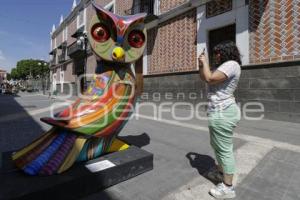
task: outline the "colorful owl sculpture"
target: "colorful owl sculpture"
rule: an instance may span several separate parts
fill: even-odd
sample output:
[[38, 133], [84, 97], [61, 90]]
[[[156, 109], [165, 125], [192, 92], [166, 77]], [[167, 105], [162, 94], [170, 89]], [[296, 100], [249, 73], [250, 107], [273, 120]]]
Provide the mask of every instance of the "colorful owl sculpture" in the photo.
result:
[[88, 39], [92, 50], [97, 59], [96, 73], [92, 82], [82, 97], [76, 100], [71, 107], [64, 110], [51, 118], [41, 118], [42, 121], [53, 126], [49, 131], [44, 134], [39, 138], [13, 154], [12, 158], [17, 167], [30, 175], [50, 175], [62, 173], [67, 170], [76, 162], [91, 160], [109, 152], [116, 151], [123, 145], [127, 146], [116, 138], [119, 133], [126, 123], [133, 109], [136, 97], [136, 86], [135, 75], [131, 68], [132, 64], [142, 56], [146, 43], [146, 31], [144, 23], [145, 14], [141, 14], [129, 16], [120, 16], [112, 13], [104, 9], [93, 2], [93, 6], [97, 14], [93, 17], [87, 30]]

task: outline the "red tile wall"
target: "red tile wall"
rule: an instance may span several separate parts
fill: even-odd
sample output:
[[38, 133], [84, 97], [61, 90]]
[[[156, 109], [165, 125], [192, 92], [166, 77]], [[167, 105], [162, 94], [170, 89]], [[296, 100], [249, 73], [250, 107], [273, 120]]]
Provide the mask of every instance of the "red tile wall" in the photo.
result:
[[68, 34], [67, 45], [69, 45], [76, 41], [77, 40], [70, 35], [72, 35], [76, 32], [77, 28], [77, 20], [75, 16], [74, 18], [68, 25]]
[[196, 9], [189, 11], [162, 24], [156, 29], [148, 30], [148, 45], [147, 49], [148, 59], [148, 74], [156, 74], [167, 73], [180, 72], [193, 71], [197, 69], [196, 62], [196, 42]]
[[[95, 0], [95, 2], [99, 5], [103, 7], [112, 1], [113, 0]], [[117, 3], [119, 3], [119, 1], [124, 1], [122, 0], [116, 0]]]
[[116, 9], [115, 7], [116, 14], [122, 15], [126, 15], [125, 12], [127, 10], [131, 9], [133, 6], [133, 1], [135, 0], [116, 0]]
[[163, 13], [168, 11], [188, 1], [189, 0], [160, 0], [160, 13]]
[[57, 46], [59, 46], [63, 41], [63, 31], [62, 31], [57, 35], [56, 39], [57, 37], [56, 41], [57, 39], [56, 43], [57, 41]]
[[300, 53], [300, 15], [300, 0], [289, 0], [285, 1], [275, 0], [269, 1], [251, 0], [249, 7], [249, 19], [250, 41], [250, 63], [265, 63], [283, 61], [289, 61], [299, 59]]
[[75, 80], [75, 76], [73, 74], [73, 62], [69, 63], [68, 63], [66, 67], [66, 69], [64, 75], [64, 81], [67, 82], [74, 82]]

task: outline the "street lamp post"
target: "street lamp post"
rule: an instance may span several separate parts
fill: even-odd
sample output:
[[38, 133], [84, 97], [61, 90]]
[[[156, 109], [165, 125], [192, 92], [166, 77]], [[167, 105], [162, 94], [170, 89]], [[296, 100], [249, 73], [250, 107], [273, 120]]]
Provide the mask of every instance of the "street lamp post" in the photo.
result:
[[88, 42], [87, 33], [85, 32], [83, 33], [84, 41], [84, 55], [85, 53], [84, 57], [85, 61], [84, 59], [84, 92], [86, 91], [87, 87], [86, 73], [87, 67], [87, 55], [88, 57], [87, 52], [87, 46]]
[[39, 62], [38, 65], [42, 67], [42, 71], [41, 75], [42, 79], [42, 86], [43, 94], [45, 95], [46, 92], [45, 91], [46, 87], [45, 89], [45, 81], [44, 83], [45, 79], [44, 81], [45, 75], [45, 71], [44, 67], [48, 66], [47, 65], [47, 62]]
[[85, 32], [84, 31], [78, 39], [77, 42], [78, 45], [82, 45], [82, 46], [84, 50], [84, 58], [83, 75], [83, 93], [87, 88], [86, 71], [87, 65], [86, 67], [87, 63], [87, 46], [88, 44], [87, 33]]
[[32, 66], [30, 64], [30, 79], [32, 76]]

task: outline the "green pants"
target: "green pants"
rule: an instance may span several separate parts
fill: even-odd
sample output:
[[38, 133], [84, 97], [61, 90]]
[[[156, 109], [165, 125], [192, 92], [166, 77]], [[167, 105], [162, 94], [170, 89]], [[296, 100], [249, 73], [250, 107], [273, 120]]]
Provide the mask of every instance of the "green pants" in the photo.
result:
[[235, 161], [233, 153], [233, 130], [236, 126], [240, 118], [240, 108], [235, 104], [233, 104], [224, 110], [213, 112], [208, 113], [209, 126], [210, 136], [210, 141], [211, 145], [215, 152], [216, 158], [218, 163], [223, 169], [225, 174], [235, 174]]

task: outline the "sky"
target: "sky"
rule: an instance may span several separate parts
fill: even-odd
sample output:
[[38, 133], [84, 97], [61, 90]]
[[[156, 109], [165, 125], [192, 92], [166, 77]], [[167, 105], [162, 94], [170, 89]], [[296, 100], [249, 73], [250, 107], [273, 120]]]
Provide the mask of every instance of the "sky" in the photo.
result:
[[73, 0], [0, 0], [0, 68], [4, 69], [10, 72], [13, 67], [15, 67], [18, 61], [24, 59], [42, 59], [49, 62], [50, 42], [50, 33], [54, 23], [57, 27], [59, 23], [61, 15], [66, 16], [70, 13], [73, 2]]

